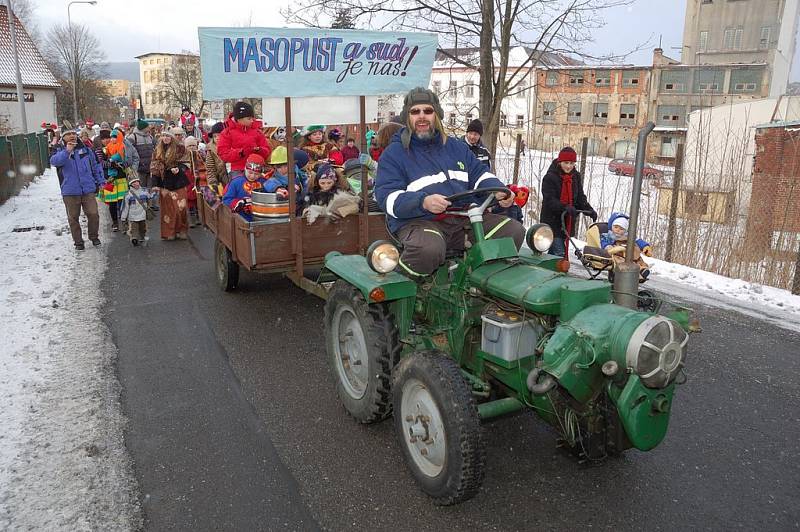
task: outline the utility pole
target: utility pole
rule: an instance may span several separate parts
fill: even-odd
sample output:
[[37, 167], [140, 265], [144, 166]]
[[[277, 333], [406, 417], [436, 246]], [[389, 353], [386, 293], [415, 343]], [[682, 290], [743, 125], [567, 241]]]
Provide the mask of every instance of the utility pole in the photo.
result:
[[14, 60], [16, 83], [17, 95], [20, 108], [21, 128], [23, 135], [28, 133], [26, 112], [24, 98], [24, 93], [20, 68], [18, 48], [17, 46], [15, 17], [13, 11], [12, 0], [7, 0], [7, 12], [9, 20], [9, 28], [11, 39], [12, 49], [12, 53]]
[[677, 210], [681, 186], [683, 170], [684, 148], [684, 144], [680, 143], [677, 147], [675, 168], [671, 196], [666, 244], [664, 260], [668, 262], [672, 262], [675, 233], [676, 231], [676, 222]]

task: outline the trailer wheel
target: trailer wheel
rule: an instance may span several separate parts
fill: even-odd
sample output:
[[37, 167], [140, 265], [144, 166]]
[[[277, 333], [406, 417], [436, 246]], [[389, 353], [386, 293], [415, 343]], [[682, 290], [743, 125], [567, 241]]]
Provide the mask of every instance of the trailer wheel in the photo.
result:
[[368, 304], [357, 289], [343, 280], [338, 280], [329, 293], [325, 308], [325, 328], [326, 348], [336, 382], [337, 393], [348, 413], [361, 423], [371, 423], [385, 419], [391, 412], [390, 390], [392, 370], [399, 359], [400, 346], [397, 329], [387, 305], [381, 304]]
[[476, 402], [456, 362], [439, 351], [417, 352], [401, 361], [394, 372], [393, 383], [394, 423], [407, 465], [423, 491], [432, 498], [437, 505], [452, 505], [468, 500], [479, 491], [484, 475], [485, 447]]
[[215, 271], [218, 284], [221, 289], [227, 292], [233, 290], [238, 286], [239, 278], [239, 264], [234, 261], [230, 252], [218, 239], [215, 243]]

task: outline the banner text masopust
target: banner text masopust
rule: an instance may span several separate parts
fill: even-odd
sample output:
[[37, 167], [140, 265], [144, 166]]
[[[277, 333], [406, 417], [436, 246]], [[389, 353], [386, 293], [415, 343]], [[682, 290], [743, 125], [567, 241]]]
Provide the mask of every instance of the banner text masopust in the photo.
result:
[[437, 35], [424, 33], [375, 32], [348, 30], [272, 28], [198, 28], [199, 35], [204, 99], [210, 100], [255, 97], [286, 97], [349, 95], [369, 95], [401, 93], [418, 86], [427, 87], [437, 45]]

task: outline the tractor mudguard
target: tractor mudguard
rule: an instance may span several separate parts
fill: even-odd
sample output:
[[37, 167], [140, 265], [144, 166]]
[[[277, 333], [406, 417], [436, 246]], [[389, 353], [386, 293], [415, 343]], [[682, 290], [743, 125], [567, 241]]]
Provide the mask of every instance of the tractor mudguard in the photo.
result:
[[415, 282], [397, 272], [391, 272], [387, 274], [379, 274], [371, 269], [362, 255], [344, 255], [335, 251], [327, 254], [325, 258], [325, 268], [357, 288], [363, 295], [366, 301], [374, 301], [370, 294], [377, 288], [383, 289], [383, 296], [381, 301], [390, 301], [407, 298], [415, 298], [417, 287]]

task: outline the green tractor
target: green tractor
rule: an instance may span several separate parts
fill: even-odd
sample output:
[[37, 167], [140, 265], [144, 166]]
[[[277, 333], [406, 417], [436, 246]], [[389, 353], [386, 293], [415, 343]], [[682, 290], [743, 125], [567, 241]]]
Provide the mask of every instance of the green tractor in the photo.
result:
[[[365, 256], [328, 253], [321, 281], [334, 281], [325, 306], [326, 347], [336, 381], [337, 392], [348, 413], [360, 423], [379, 422], [394, 413], [394, 424], [407, 464], [422, 490], [441, 506], [463, 502], [478, 493], [484, 474], [485, 448], [480, 421], [529, 408], [557, 430], [562, 444], [582, 459], [594, 461], [633, 448], [645, 451], [655, 448], [666, 435], [675, 385], [680, 382], [688, 344], [689, 310], [679, 308], [666, 316], [643, 312], [628, 307], [614, 303], [610, 284], [566, 275], [563, 258], [545, 254], [554, 237], [549, 225], [533, 225], [526, 234], [527, 249], [517, 250], [511, 238], [485, 238], [482, 227], [483, 212], [496, 201], [493, 193], [506, 188], [477, 190], [489, 197], [460, 214], [469, 218], [476, 242], [461, 255], [450, 259], [422, 284], [394, 271], [400, 259], [397, 245], [386, 241], [374, 242]], [[475, 191], [449, 196], [451, 203]]]

